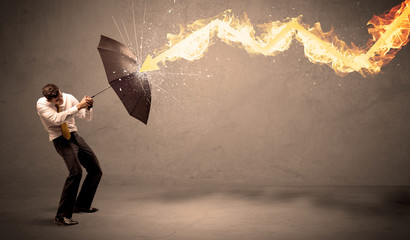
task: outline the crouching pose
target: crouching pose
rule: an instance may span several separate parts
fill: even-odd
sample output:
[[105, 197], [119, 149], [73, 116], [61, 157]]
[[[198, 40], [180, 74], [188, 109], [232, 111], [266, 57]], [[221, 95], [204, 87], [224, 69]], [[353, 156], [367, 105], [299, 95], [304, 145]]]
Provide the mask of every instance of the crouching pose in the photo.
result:
[[[41, 121], [49, 135], [49, 140], [52, 141], [57, 152], [63, 159], [68, 169], [69, 173], [64, 185], [61, 196], [57, 213], [54, 220], [55, 224], [62, 225], [73, 225], [79, 223], [71, 218], [73, 213], [84, 212], [91, 213], [99, 210], [91, 206], [93, 200], [101, 178], [102, 174], [98, 159], [92, 150], [84, 140], [77, 132], [77, 129], [74, 116], [91, 122], [93, 110], [91, 108], [93, 104], [93, 99], [86, 96], [79, 102], [76, 98], [69, 94], [62, 93], [56, 85], [52, 84], [48, 84], [42, 88], [43, 96], [37, 102], [37, 111]], [[86, 169], [87, 174], [77, 198], [77, 195], [83, 171], [82, 166]]]

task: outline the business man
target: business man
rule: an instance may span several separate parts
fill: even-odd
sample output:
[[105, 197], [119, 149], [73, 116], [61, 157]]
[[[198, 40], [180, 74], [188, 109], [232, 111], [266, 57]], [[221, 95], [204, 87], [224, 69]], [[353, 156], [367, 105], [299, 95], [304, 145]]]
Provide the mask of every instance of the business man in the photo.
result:
[[[60, 200], [59, 206], [54, 221], [58, 225], [74, 225], [79, 223], [72, 219], [73, 212], [77, 213], [82, 212], [92, 213], [99, 210], [91, 206], [93, 200], [102, 175], [102, 172], [97, 158], [92, 150], [84, 140], [77, 132], [77, 128], [75, 124], [75, 117], [83, 119], [91, 122], [93, 110], [91, 108], [93, 104], [93, 99], [86, 96], [79, 102], [74, 96], [61, 92], [57, 86], [53, 84], [48, 84], [42, 88], [43, 96], [37, 102], [37, 110], [41, 121], [49, 135], [49, 140], [52, 141], [57, 152], [63, 159], [68, 169], [69, 173], [64, 185]], [[77, 196], [82, 174], [82, 166], [86, 169], [87, 174], [77, 198]]]

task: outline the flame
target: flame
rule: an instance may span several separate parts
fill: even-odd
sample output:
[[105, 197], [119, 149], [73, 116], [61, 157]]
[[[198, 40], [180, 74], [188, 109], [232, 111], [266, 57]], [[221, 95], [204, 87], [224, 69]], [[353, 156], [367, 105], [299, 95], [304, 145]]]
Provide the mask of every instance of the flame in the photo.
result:
[[[378, 72], [381, 67], [390, 62], [401, 48], [409, 42], [410, 20], [409, 22], [410, 8], [410, 0], [407, 0], [399, 5], [392, 8], [390, 11], [379, 16], [374, 16], [367, 24], [374, 26], [368, 29], [369, 33], [373, 38], [367, 43], [368, 57], [371, 57], [371, 60], [377, 67]], [[390, 33], [392, 34], [385, 34]]]
[[176, 35], [167, 34], [168, 43], [163, 49], [156, 52], [157, 56], [153, 59], [149, 54], [139, 72], [159, 69], [157, 62], [174, 61], [182, 58], [191, 61], [200, 59], [211, 45], [215, 42], [215, 36], [229, 45], [239, 47], [245, 50], [252, 55], [261, 54], [267, 56], [274, 56], [288, 49], [294, 38], [304, 46], [304, 53], [312, 63], [326, 64], [333, 68], [336, 73], [342, 76], [356, 70], [364, 76], [380, 72], [382, 66], [390, 62], [401, 48], [409, 42], [410, 23], [409, 19], [410, 11], [410, 0], [406, 1], [380, 16], [374, 16], [367, 24], [372, 26], [368, 30], [372, 37], [365, 46], [361, 48], [351, 43], [350, 46], [335, 35], [332, 30], [325, 33], [321, 28], [320, 23], [316, 23], [312, 28], [301, 23], [301, 16], [294, 18], [288, 18], [284, 20], [257, 25], [258, 34], [245, 12], [241, 18], [233, 16], [230, 9], [210, 19], [197, 20], [192, 24], [181, 28], [180, 33]]

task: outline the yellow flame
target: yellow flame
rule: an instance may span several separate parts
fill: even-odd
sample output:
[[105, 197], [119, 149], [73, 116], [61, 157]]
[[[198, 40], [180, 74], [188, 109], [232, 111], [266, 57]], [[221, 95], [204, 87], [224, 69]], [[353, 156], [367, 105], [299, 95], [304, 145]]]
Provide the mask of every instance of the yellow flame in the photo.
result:
[[390, 61], [401, 47], [405, 45], [409, 40], [410, 23], [409, 19], [410, 11], [410, 0], [406, 0], [402, 4], [391, 9], [389, 13], [373, 17], [368, 24], [374, 26], [368, 30], [372, 38], [365, 47], [360, 48], [351, 43], [350, 47], [343, 41], [337, 38], [332, 31], [326, 33], [321, 30], [320, 23], [316, 23], [311, 29], [300, 22], [301, 16], [274, 22], [256, 25], [260, 33], [258, 37], [254, 28], [246, 14], [241, 18], [235, 17], [229, 9], [214, 18], [198, 20], [185, 28], [181, 27], [179, 35], [167, 34], [168, 44], [165, 48], [157, 52], [158, 56], [153, 59], [149, 54], [139, 72], [158, 70], [158, 62], [174, 61], [182, 58], [191, 61], [201, 58], [210, 45], [214, 43], [215, 36], [227, 44], [243, 48], [250, 54], [261, 54], [267, 56], [273, 56], [288, 49], [294, 38], [303, 44], [305, 54], [311, 62], [330, 65], [339, 76], [355, 71], [359, 72], [364, 76], [368, 73], [374, 74], [380, 72], [381, 67]]

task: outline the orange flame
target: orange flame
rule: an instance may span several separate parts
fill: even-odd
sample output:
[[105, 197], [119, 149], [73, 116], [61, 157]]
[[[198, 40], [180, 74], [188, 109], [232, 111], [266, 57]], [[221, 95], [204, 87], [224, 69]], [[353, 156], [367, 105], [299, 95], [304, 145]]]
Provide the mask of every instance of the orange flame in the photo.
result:
[[[381, 39], [385, 36], [388, 38], [379, 46], [372, 52], [373, 56], [371, 58], [372, 62], [380, 68], [391, 61], [399, 50], [405, 45], [409, 42], [410, 20], [409, 22], [410, 7], [408, 7], [410, 4], [410, 0], [406, 0], [406, 1], [399, 5], [392, 8], [390, 11], [379, 16], [374, 16], [368, 23], [368, 25], [372, 25], [374, 27], [368, 29], [370, 35], [372, 35], [372, 39], [367, 43], [367, 50], [371, 52], [371, 47], [375, 45]], [[404, 19], [398, 24], [392, 26], [396, 20], [400, 18], [401, 17]], [[392, 32], [391, 36], [384, 35], [388, 31]]]
[[372, 18], [368, 24], [374, 26], [368, 30], [372, 38], [365, 47], [360, 48], [352, 43], [350, 46], [333, 34], [333, 31], [323, 32], [319, 22], [311, 28], [299, 22], [301, 17], [257, 25], [260, 34], [256, 37], [256, 32], [245, 12], [243, 18], [237, 18], [228, 10], [213, 18], [209, 19], [198, 20], [184, 28], [182, 26], [179, 35], [168, 34], [167, 37], [169, 41], [165, 48], [157, 52], [158, 56], [153, 60], [149, 54], [140, 71], [158, 70], [157, 62], [174, 61], [181, 58], [191, 61], [201, 58], [210, 45], [214, 44], [214, 37], [216, 36], [229, 45], [241, 47], [250, 54], [262, 54], [266, 56], [274, 56], [288, 49], [294, 37], [303, 45], [305, 54], [312, 63], [326, 64], [333, 68], [338, 75], [344, 75], [351, 72], [356, 71], [365, 76], [369, 73], [374, 74], [380, 72], [381, 67], [391, 61], [399, 50], [409, 41], [410, 23], [409, 19], [410, 11], [410, 0], [408, 0], [393, 8], [387, 13]]

